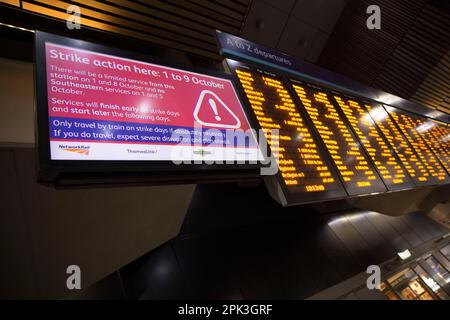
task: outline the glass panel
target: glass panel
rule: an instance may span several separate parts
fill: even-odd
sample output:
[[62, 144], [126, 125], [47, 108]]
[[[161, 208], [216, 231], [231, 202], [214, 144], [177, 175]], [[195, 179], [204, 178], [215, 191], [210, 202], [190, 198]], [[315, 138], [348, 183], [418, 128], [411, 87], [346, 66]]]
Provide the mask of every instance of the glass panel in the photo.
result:
[[450, 284], [450, 274], [436, 259], [432, 256], [431, 256], [425, 260], [427, 264], [431, 267], [437, 276], [438, 277], [444, 282], [448, 284], [449, 282]]
[[322, 88], [310, 84], [297, 82], [292, 84], [295, 91], [302, 104], [303, 109], [309, 116], [319, 136], [320, 136], [340, 174], [345, 187], [348, 193], [352, 195], [387, 191], [376, 170], [372, 167], [370, 160], [350, 128], [340, 116], [338, 110], [332, 103], [331, 96]]
[[369, 104], [365, 104], [365, 106], [369, 112], [372, 118], [378, 126], [386, 138], [392, 148], [397, 154], [402, 163], [414, 181], [418, 185], [426, 185], [431, 183], [428, 178], [429, 174], [421, 161], [414, 152], [412, 148], [392, 119], [383, 107]]
[[432, 151], [428, 146], [423, 137], [415, 129], [414, 124], [413, 115], [396, 108], [386, 106], [386, 109], [395, 121], [413, 148], [424, 165], [423, 169], [427, 180], [436, 183], [448, 183], [450, 180], [444, 169], [434, 155]]
[[442, 299], [449, 299], [449, 298], [439, 285], [434, 281], [424, 269], [418, 265], [414, 268], [415, 271], [420, 277], [427, 286]]
[[409, 268], [404, 270], [403, 270], [400, 272], [391, 277], [387, 280], [392, 286], [395, 286], [401, 282], [414, 277], [415, 275], [415, 273]]
[[[240, 66], [234, 70], [249, 101], [255, 115], [268, 140], [272, 152], [278, 156], [278, 163], [281, 174], [282, 181], [289, 191], [299, 197], [299, 201], [308, 201], [347, 196], [334, 169], [329, 165], [325, 152], [321, 150], [317, 144], [317, 139], [306, 122], [305, 116], [299, 113], [289, 92], [279, 76], [257, 69]], [[279, 136], [272, 136], [271, 129], [279, 129]]]
[[389, 146], [384, 140], [370, 116], [361, 103], [354, 99], [333, 92], [333, 97], [343, 112], [357, 136], [369, 155], [385, 183], [390, 190], [408, 187], [413, 185], [400, 163]]
[[446, 246], [441, 249], [440, 251], [450, 262], [450, 244]]

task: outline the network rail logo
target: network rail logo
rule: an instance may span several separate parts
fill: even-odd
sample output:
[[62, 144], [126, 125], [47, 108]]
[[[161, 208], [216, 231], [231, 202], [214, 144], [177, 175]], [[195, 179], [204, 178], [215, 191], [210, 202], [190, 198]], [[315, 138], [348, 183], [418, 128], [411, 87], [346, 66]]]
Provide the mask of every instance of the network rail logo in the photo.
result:
[[76, 153], [87, 156], [88, 155], [89, 155], [90, 150], [90, 146], [80, 145], [70, 145], [72, 146], [64, 145], [59, 145], [59, 149], [61, 149], [68, 152]]

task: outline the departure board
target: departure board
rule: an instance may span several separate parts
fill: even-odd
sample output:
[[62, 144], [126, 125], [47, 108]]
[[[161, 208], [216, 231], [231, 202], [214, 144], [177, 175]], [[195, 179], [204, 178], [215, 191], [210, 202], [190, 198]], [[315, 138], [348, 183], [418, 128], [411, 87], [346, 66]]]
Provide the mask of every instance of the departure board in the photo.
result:
[[[436, 138], [439, 144], [442, 145], [447, 154], [449, 154], [450, 152], [450, 124], [443, 123], [438, 121], [430, 120], [431, 121], [435, 124], [430, 129], [433, 134]], [[448, 165], [448, 159], [447, 161], [447, 167]]]
[[388, 141], [391, 147], [395, 152], [406, 169], [413, 181], [417, 185], [425, 185], [430, 184], [429, 179], [430, 174], [416, 154], [408, 142], [387, 112], [381, 105], [372, 102], [370, 103], [364, 103], [365, 108], [368, 110], [372, 118]]
[[[299, 113], [287, 89], [278, 76], [269, 72], [243, 65], [236, 65], [234, 69], [261, 128], [265, 133], [272, 152], [276, 152], [278, 156], [279, 175], [284, 184], [284, 189], [287, 190], [294, 202], [302, 202], [343, 197], [347, 195], [334, 168], [330, 166], [324, 150], [319, 148], [305, 121], [304, 117]], [[279, 129], [279, 137], [270, 134], [271, 129]], [[274, 144], [275, 140], [279, 144], [276, 148]]]
[[370, 157], [373, 163], [388, 189], [393, 190], [403, 189], [414, 186], [414, 185], [400, 161], [385, 139], [368, 113], [368, 112], [356, 99], [333, 92], [330, 92], [344, 114], [361, 143]]
[[450, 174], [450, 131], [444, 122], [443, 123], [420, 117], [417, 117], [416, 121], [417, 125], [416, 129], [422, 136], [433, 151], [449, 174]]
[[387, 191], [376, 170], [372, 166], [369, 159], [353, 134], [350, 129], [339, 115], [337, 109], [332, 103], [329, 95], [322, 88], [309, 84], [300, 82], [293, 80], [292, 85], [300, 100], [304, 108], [311, 119], [319, 135], [322, 139], [334, 162], [342, 179], [347, 192], [352, 195], [381, 192]]
[[410, 114], [408, 115], [409, 123], [415, 132], [418, 133], [425, 142], [433, 152], [440, 162], [449, 173], [450, 171], [450, 152], [449, 145], [450, 133], [446, 132], [447, 128], [445, 124], [422, 117]]
[[389, 106], [385, 106], [386, 109], [392, 117], [424, 165], [428, 174], [428, 180], [433, 184], [448, 183], [450, 180], [444, 169], [427, 144], [424, 139], [415, 128], [416, 126], [413, 119], [413, 116], [399, 109]]

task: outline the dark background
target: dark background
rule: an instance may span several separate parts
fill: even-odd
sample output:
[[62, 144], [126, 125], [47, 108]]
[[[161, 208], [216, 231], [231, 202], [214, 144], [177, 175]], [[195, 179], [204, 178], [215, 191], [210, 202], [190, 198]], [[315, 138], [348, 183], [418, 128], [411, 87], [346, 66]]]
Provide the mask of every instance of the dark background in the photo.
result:
[[[175, 238], [120, 270], [127, 298], [157, 299], [304, 299], [363, 271], [371, 264], [378, 264], [395, 256], [397, 252], [413, 248], [445, 234], [447, 230], [421, 213], [410, 214], [398, 217], [392, 217], [360, 210], [345, 210], [331, 214], [320, 213], [311, 205], [281, 207], [271, 199], [263, 185], [252, 187], [241, 187], [235, 184], [198, 185], [195, 192], [180, 234]], [[343, 203], [330, 203], [333, 208], [346, 207]]]

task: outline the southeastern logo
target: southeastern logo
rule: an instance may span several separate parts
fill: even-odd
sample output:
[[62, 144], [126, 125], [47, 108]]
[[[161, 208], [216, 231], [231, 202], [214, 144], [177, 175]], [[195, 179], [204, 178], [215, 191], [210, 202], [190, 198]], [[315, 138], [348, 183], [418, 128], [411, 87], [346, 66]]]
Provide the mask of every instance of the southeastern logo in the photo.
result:
[[72, 146], [64, 145], [59, 145], [59, 149], [61, 149], [65, 151], [76, 153], [83, 155], [88, 155], [90, 150], [90, 146], [76, 145]]

